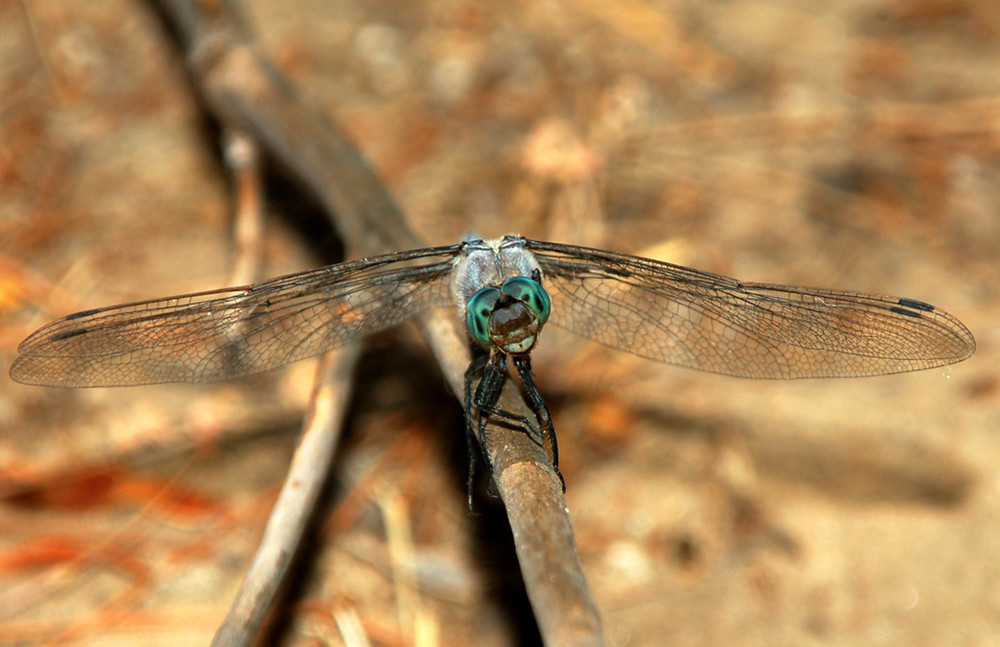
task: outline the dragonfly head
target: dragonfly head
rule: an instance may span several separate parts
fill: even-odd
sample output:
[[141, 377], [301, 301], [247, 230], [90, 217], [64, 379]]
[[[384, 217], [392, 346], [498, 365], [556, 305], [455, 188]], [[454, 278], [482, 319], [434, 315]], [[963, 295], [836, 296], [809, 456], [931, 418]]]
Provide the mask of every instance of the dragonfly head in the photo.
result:
[[509, 354], [522, 354], [530, 352], [537, 340], [537, 335], [548, 318], [551, 311], [551, 304], [548, 295], [537, 279], [524, 277], [515, 277], [506, 280], [500, 287], [487, 287], [480, 290], [471, 298], [466, 309], [466, 322], [470, 335], [477, 341], [487, 347], [494, 346]]

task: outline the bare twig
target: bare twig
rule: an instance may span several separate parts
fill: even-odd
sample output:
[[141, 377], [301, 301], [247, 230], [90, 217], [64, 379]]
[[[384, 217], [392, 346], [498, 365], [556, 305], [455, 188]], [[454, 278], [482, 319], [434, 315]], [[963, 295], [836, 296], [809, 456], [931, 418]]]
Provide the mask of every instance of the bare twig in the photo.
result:
[[302, 101], [289, 83], [263, 54], [256, 49], [235, 0], [156, 0], [157, 4], [172, 22], [178, 33], [203, 97], [216, 119], [231, 128], [242, 129], [256, 137], [267, 151], [306, 185], [323, 204], [333, 223], [354, 255], [362, 256], [418, 247], [423, 243], [410, 229], [398, 207], [366, 164], [363, 156], [334, 122]]
[[231, 131], [224, 133], [223, 153], [234, 179], [236, 209], [234, 215], [233, 234], [236, 246], [236, 251], [231, 280], [234, 285], [249, 284], [259, 279], [259, 270], [262, 253], [263, 217], [263, 193], [259, 146], [253, 138], [243, 131]]
[[[590, 595], [577, 553], [575, 540], [560, 480], [551, 468], [542, 446], [520, 430], [500, 434], [495, 430], [489, 435], [494, 442], [487, 447], [497, 489], [504, 502], [511, 527], [521, 570], [540, 631], [547, 645], [597, 647], [604, 644], [599, 613]], [[513, 381], [507, 380], [500, 402], [501, 407], [512, 407], [523, 400]]]
[[[352, 369], [357, 356], [357, 345], [353, 344], [337, 352], [325, 355], [319, 363], [301, 438], [283, 486], [258, 549], [224, 621], [212, 642], [216, 645], [243, 645], [252, 641], [273, 603], [322, 490], [335, 451], [350, 390]], [[233, 230], [236, 248], [232, 280], [236, 284], [253, 282], [260, 277], [263, 225], [263, 192], [259, 145], [253, 137], [241, 130], [228, 129], [224, 134], [223, 153], [234, 179], [235, 209]]]
[[[305, 106], [266, 58], [251, 46], [251, 40], [234, 9], [234, 1], [158, 0], [158, 4], [176, 26], [205, 99], [216, 118], [230, 127], [244, 129], [258, 139], [269, 153], [295, 173], [321, 200], [350, 250], [358, 255], [418, 247], [423, 244], [408, 227], [399, 209], [357, 150], [337, 126], [321, 114]], [[494, 467], [494, 476], [514, 531], [523, 575], [545, 642], [550, 645], [603, 645], [598, 614], [579, 566], [574, 538], [559, 482], [543, 452], [523, 433], [498, 427], [491, 430], [487, 453]], [[454, 393], [464, 393], [464, 373], [469, 361], [467, 334], [458, 330], [453, 312], [424, 315], [418, 322]], [[531, 419], [533, 415], [518, 390], [508, 383], [500, 406]]]
[[324, 356], [318, 367], [309, 413], [303, 424], [303, 433], [281, 492], [274, 506], [259, 547], [224, 622], [211, 644], [218, 647], [250, 644], [263, 622], [292, 559], [296, 547], [324, 483], [333, 457], [349, 395], [357, 347], [353, 345]]

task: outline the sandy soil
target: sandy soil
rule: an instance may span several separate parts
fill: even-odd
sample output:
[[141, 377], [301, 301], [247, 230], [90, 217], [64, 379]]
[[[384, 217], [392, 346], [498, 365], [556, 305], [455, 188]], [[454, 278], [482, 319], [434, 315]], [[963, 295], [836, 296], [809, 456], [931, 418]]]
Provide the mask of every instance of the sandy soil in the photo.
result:
[[[246, 9], [264, 47], [309, 102], [339, 120], [365, 152], [428, 244], [451, 244], [467, 231], [528, 236], [643, 254], [751, 280], [835, 287], [920, 298], [958, 315], [978, 337], [977, 356], [955, 367], [881, 378], [782, 382], [741, 381], [655, 364], [548, 329], [535, 357], [537, 379], [554, 412], [579, 548], [612, 645], [1000, 645], [1000, 326], [1000, 120], [1000, 11], [993, 0], [836, 0], [829, 2], [393, 2], [253, 0]], [[208, 644], [253, 553], [293, 449], [313, 367], [306, 362], [274, 374], [222, 385], [73, 390], [28, 387], [0, 378], [0, 644], [141, 645]], [[143, 2], [32, 0], [0, 5], [0, 365], [10, 363], [21, 338], [52, 318], [83, 308], [226, 285], [232, 268], [231, 193], [213, 125], [203, 116], [176, 49], [157, 15]], [[418, 623], [441, 645], [531, 645], [534, 638], [501, 515], [466, 516], [460, 411], [415, 332], [406, 328], [372, 339], [361, 362], [346, 441], [272, 641], [284, 644], [346, 644], [335, 619], [354, 616], [375, 645], [412, 645]], [[264, 261], [269, 276], [335, 259], [311, 200], [273, 171]], [[400, 504], [415, 545], [416, 605], [401, 606], [386, 538], [387, 512]]]

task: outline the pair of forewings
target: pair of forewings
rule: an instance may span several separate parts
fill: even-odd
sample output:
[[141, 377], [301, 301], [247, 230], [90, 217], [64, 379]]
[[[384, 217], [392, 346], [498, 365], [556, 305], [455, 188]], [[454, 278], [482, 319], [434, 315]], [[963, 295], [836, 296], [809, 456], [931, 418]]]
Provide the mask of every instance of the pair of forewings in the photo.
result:
[[[615, 252], [524, 239], [524, 248], [535, 256], [554, 307], [550, 322], [606, 345], [658, 361], [728, 375], [757, 378], [792, 378], [878, 375], [924, 369], [961, 361], [974, 352], [974, 338], [958, 319], [918, 300], [841, 291], [743, 282], [723, 276]], [[348, 262], [264, 281], [248, 287], [224, 289], [84, 311], [45, 326], [22, 343], [10, 375], [22, 382], [68, 386], [107, 386], [175, 382], [213, 382], [265, 371], [330, 350], [413, 317], [434, 307], [455, 307], [448, 283], [463, 254], [461, 244], [396, 253]]]

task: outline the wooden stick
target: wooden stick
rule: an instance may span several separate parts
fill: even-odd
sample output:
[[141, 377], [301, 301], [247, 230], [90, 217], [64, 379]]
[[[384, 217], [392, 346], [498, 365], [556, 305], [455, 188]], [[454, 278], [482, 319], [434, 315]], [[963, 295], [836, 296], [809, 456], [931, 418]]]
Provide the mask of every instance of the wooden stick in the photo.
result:
[[[254, 47], [235, 9], [235, 0], [157, 0], [162, 11], [172, 21], [183, 44], [206, 104], [219, 122], [252, 134], [273, 157], [290, 169], [322, 202], [352, 254], [363, 255], [424, 246], [406, 223], [402, 213], [352, 143], [331, 120], [302, 103], [274, 66]], [[485, 449], [494, 467], [494, 476], [514, 533], [523, 577], [546, 645], [603, 645], [600, 619], [583, 576], [561, 487], [543, 452], [524, 433], [493, 425], [488, 435], [493, 443]], [[464, 374], [469, 362], [467, 334], [458, 328], [454, 311], [424, 315], [418, 322], [454, 393], [464, 393]], [[500, 402], [503, 408], [532, 420], [533, 414], [514, 385], [509, 383]], [[230, 616], [245, 628], [244, 641], [218, 644], [248, 644], [264, 616], [246, 616], [235, 607]]]

